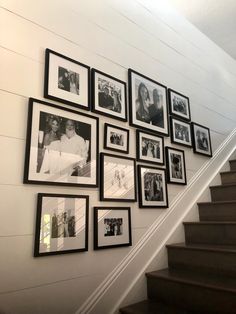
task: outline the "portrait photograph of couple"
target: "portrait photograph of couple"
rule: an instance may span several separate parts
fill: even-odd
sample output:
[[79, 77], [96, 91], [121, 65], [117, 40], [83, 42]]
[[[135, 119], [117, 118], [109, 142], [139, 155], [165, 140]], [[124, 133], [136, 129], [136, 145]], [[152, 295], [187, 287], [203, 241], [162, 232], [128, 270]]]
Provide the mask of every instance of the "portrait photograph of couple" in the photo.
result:
[[97, 120], [77, 113], [67, 112], [66, 109], [59, 109], [38, 104], [35, 108], [32, 122], [34, 126], [32, 129], [30, 151], [30, 158], [29, 177], [41, 181], [62, 183], [89, 184], [91, 183], [96, 184], [96, 170], [95, 166], [97, 158], [97, 144], [96, 140], [97, 134]]
[[131, 125], [147, 129], [152, 131], [156, 131], [164, 135], [168, 135], [168, 125], [167, 92], [167, 88], [164, 86], [130, 69], [129, 70], [129, 85], [131, 101]]

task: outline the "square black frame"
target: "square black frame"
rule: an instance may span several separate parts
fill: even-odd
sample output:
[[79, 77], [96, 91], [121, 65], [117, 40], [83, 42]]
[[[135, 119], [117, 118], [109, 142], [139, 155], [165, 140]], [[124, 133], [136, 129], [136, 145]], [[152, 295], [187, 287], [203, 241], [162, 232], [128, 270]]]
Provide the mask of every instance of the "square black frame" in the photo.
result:
[[[129, 152], [129, 129], [122, 128], [115, 125], [110, 124], [106, 123], [104, 125], [104, 149], [106, 149], [122, 153], [128, 154]], [[124, 133], [126, 133], [126, 140], [124, 140], [124, 145], [126, 142], [125, 149], [119, 149], [119, 145], [117, 144], [109, 143], [110, 145], [109, 147], [108, 142], [108, 134], [109, 128], [116, 129], [119, 133], [119, 131]], [[122, 134], [121, 135], [122, 137]], [[118, 147], [115, 147], [116, 146]]]
[[[55, 255], [73, 253], [88, 251], [88, 232], [89, 210], [89, 196], [85, 195], [60, 194], [44, 193], [38, 193], [37, 198], [37, 202], [36, 225], [35, 232], [34, 253], [34, 257], [39, 257], [51, 255]], [[43, 233], [41, 226], [42, 218], [43, 202], [44, 198], [49, 198], [54, 199], [54, 198], [77, 199], [84, 199], [85, 201], [84, 214], [84, 218], [85, 222], [83, 226], [84, 226], [84, 242], [82, 247], [75, 249], [68, 249], [64, 250], [40, 252], [40, 236], [41, 232]], [[58, 234], [53, 236], [52, 237], [53, 227], [50, 227], [50, 241], [53, 242], [53, 238], [58, 239]], [[66, 236], [67, 240], [74, 240], [75, 236], [70, 237]], [[50, 226], [53, 222], [53, 220], [51, 217]], [[48, 235], [48, 228], [45, 229]], [[69, 223], [67, 220], [67, 226]], [[57, 226], [58, 229], [58, 223]], [[62, 227], [65, 228], [65, 226]], [[63, 214], [64, 215], [65, 211]], [[76, 221], [75, 224], [76, 226]]]
[[[100, 200], [103, 201], [107, 201], [130, 202], [136, 202], [137, 198], [136, 187], [136, 160], [133, 158], [104, 153], [100, 153]], [[134, 197], [124, 198], [124, 195], [119, 196], [115, 197], [107, 197], [104, 192], [105, 184], [104, 179], [108, 180], [108, 178], [111, 182], [111, 185], [113, 185], [118, 188], [123, 188], [124, 190], [128, 190], [127, 183], [128, 182], [123, 179], [122, 180], [122, 175], [127, 176], [127, 171], [125, 171], [126, 166], [128, 162], [132, 163], [132, 168], [133, 177], [131, 173], [130, 175], [132, 179], [132, 185], [130, 190], [134, 190], [131, 193]], [[119, 166], [116, 170], [115, 168], [109, 170], [109, 174], [113, 173], [113, 177], [109, 178], [108, 174], [106, 175], [104, 171], [106, 170], [104, 168], [105, 158], [116, 159], [116, 168], [118, 165], [118, 161], [122, 166], [121, 160], [123, 160], [124, 161], [123, 166], [124, 169], [119, 169]], [[115, 194], [116, 190], [112, 193]], [[126, 192], [129, 193], [129, 191]]]
[[[98, 186], [98, 160], [99, 136], [98, 138], [99, 130], [99, 119], [90, 115], [59, 106], [33, 98], [29, 98], [27, 131], [26, 138], [25, 161], [23, 183], [70, 186], [94, 187]], [[72, 120], [77, 119], [76, 121], [78, 124], [86, 126], [86, 124], [91, 126], [90, 142], [83, 141], [88, 144], [87, 150], [90, 155], [90, 166], [91, 180], [86, 182], [85, 178], [83, 182], [75, 182], [74, 178], [79, 177], [79, 175], [73, 174], [67, 177], [69, 181], [65, 181], [65, 176], [61, 175], [64, 179], [60, 181], [54, 177], [57, 173], [50, 174], [50, 169], [47, 177], [44, 175], [40, 175], [39, 160], [40, 151], [44, 149], [43, 137], [41, 144], [39, 140], [39, 135], [41, 127], [40, 119], [44, 115], [45, 124], [46, 122], [46, 116], [56, 116], [66, 120]], [[35, 147], [37, 150], [37, 156], [34, 151]], [[43, 130], [43, 136], [47, 133]], [[87, 176], [82, 174], [80, 178]], [[34, 172], [29, 171], [33, 168]], [[84, 133], [86, 136], [86, 127]], [[41, 165], [42, 167], [43, 158]], [[64, 117], [62, 116], [64, 112]], [[39, 177], [44, 177], [43, 179]], [[90, 124], [87, 122], [90, 121]]]
[[[169, 107], [169, 111], [170, 115], [171, 115], [186, 121], [191, 121], [190, 104], [189, 99], [190, 98], [174, 90], [169, 88], [168, 91]], [[185, 103], [186, 109], [186, 114], [179, 112], [176, 110], [174, 110], [174, 106], [172, 98], [175, 94], [179, 98], [180, 102], [181, 100], [187, 102]], [[179, 106], [178, 104], [175, 106]]]
[[[170, 122], [171, 138], [171, 142], [176, 144], [191, 148], [192, 146], [192, 142], [191, 127], [190, 123], [187, 122], [183, 120], [175, 118], [170, 116]], [[188, 142], [181, 139], [176, 139], [176, 131], [173, 126], [174, 122], [177, 122], [180, 126], [182, 123], [182, 126], [188, 129], [189, 144]]]
[[[193, 149], [194, 153], [210, 157], [212, 157], [212, 149], [211, 140], [210, 129], [207, 127], [194, 122], [192, 122], [191, 125], [192, 133]], [[202, 139], [198, 138], [200, 139], [195, 138], [198, 136], [197, 133], [195, 137], [195, 128], [198, 128], [200, 133], [203, 133], [202, 130], [206, 130], [208, 136], [207, 137], [209, 138]], [[206, 146], [207, 144], [208, 146], [208, 152], [207, 150], [205, 154], [204, 141]], [[202, 146], [202, 149], [198, 147], [198, 146]], [[198, 131], [197, 129], [196, 134]], [[200, 137], [200, 134], [199, 135]]]
[[[66, 56], [47, 48], [45, 52], [45, 61], [44, 84], [44, 97], [48, 99], [53, 100], [82, 109], [86, 110], [90, 110], [90, 67], [87, 65], [72, 59]], [[84, 75], [87, 75], [87, 80], [85, 77], [82, 81], [83, 84], [79, 83], [79, 90], [83, 91], [84, 95], [87, 99], [87, 103], [81, 103], [80, 96], [77, 101], [74, 93], [65, 89], [66, 93], [64, 92], [62, 88], [58, 88], [58, 83], [59, 78], [57, 76], [57, 83], [56, 83], [55, 78], [50, 80], [50, 58], [51, 56], [55, 58], [61, 58], [63, 61], [68, 63], [67, 66], [73, 64], [78, 67], [84, 70]], [[72, 72], [72, 69], [64, 68], [60, 68], [67, 71], [65, 72], [71, 71], [71, 74], [79, 74], [76, 72]], [[52, 69], [52, 73], [56, 74], [56, 69]], [[86, 87], [87, 91], [85, 93], [84, 91]], [[59, 77], [59, 69], [57, 74]], [[71, 96], [71, 99], [68, 98]], [[57, 84], [54, 86], [53, 84]], [[62, 65], [65, 66], [67, 65]], [[60, 96], [61, 93], [61, 98]]]
[[[157, 133], [164, 136], [169, 136], [168, 106], [167, 87], [152, 79], [146, 76], [131, 69], [128, 69], [129, 100], [130, 118], [130, 125], [148, 131]], [[152, 94], [155, 90], [155, 98], [160, 100], [161, 95], [163, 97], [162, 110], [157, 111], [153, 99], [153, 104], [149, 103], [149, 106], [147, 110], [144, 109], [144, 105], [141, 106], [141, 101], [140, 103], [141, 95], [141, 90], [143, 87], [146, 91], [147, 97], [150, 101], [150, 97], [149, 90], [146, 85], [149, 84], [149, 87], [152, 86]], [[135, 79], [139, 81], [138, 89], [136, 92]], [[136, 111], [137, 102], [140, 109], [138, 115]], [[162, 93], [160, 96], [158, 88]], [[162, 124], [163, 122], [163, 126], [161, 125], [158, 126], [158, 124]], [[134, 86], [132, 85], [134, 80]]]
[[[167, 182], [173, 184], [186, 185], [187, 183], [186, 172], [185, 155], [184, 150], [180, 150], [172, 147], [165, 147], [166, 153], [166, 159], [167, 177]], [[182, 168], [182, 181], [181, 178], [173, 178], [172, 171], [172, 165], [170, 159], [169, 152], [172, 151], [177, 153], [180, 157], [181, 155], [182, 160], [181, 164]], [[174, 157], [176, 158], [175, 161], [171, 161], [174, 162], [176, 164], [176, 168], [178, 163], [179, 164], [178, 158]], [[178, 168], [175, 169], [178, 170]]]
[[[131, 208], [129, 207], [94, 207], [94, 250], [107, 249], [111, 248], [115, 248], [127, 246], [131, 246], [132, 244], [132, 239], [131, 220]], [[127, 241], [123, 243], [115, 243], [103, 245], [99, 244], [99, 237], [98, 218], [98, 214], [99, 210], [122, 211], [127, 211], [127, 215], [128, 221], [125, 226], [129, 229], [127, 231], [128, 241]]]
[[[114, 77], [108, 74], [93, 68], [91, 71], [91, 80], [92, 102], [92, 111], [99, 114], [110, 117], [111, 118], [123, 121], [127, 121], [127, 86], [125, 82]], [[123, 89], [121, 93], [123, 97], [123, 102], [120, 103], [121, 109], [120, 115], [117, 111], [111, 109], [107, 109], [103, 106], [99, 106], [99, 93], [95, 91], [96, 89], [96, 75], [99, 75], [106, 78], [111, 83], [112, 81], [123, 87]], [[119, 105], [119, 99], [116, 99], [116, 101]], [[110, 95], [109, 100], [111, 96], [112, 95]]]

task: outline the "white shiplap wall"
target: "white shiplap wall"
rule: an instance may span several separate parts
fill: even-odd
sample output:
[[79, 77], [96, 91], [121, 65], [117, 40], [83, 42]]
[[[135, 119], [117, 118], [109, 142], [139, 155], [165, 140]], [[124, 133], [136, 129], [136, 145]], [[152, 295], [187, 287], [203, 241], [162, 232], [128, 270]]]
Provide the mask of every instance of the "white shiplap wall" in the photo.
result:
[[[29, 314], [67, 314], [74, 313], [102, 281], [128, 253], [131, 248], [123, 248], [94, 252], [92, 240], [93, 233], [92, 214], [93, 205], [101, 205], [98, 199], [98, 189], [91, 189], [29, 185], [22, 185], [28, 100], [29, 96], [43, 99], [44, 52], [47, 47], [126, 81], [128, 68], [132, 68], [190, 97], [192, 120], [205, 125], [211, 128], [213, 151], [219, 146], [236, 125], [236, 62], [210, 41], [185, 20], [166, 7], [165, 1], [135, 0], [71, 0], [63, 1], [1, 0], [0, 19], [0, 100], [0, 145], [1, 149], [0, 180], [0, 313]], [[84, 253], [63, 255], [34, 259], [33, 254], [36, 202], [36, 196], [38, 192], [90, 194], [89, 252]], [[132, 208], [132, 228], [134, 246], [156, 218], [161, 214], [164, 210], [140, 210], [136, 204], [129, 204]], [[191, 149], [185, 148], [188, 180], [192, 177], [205, 161], [205, 157], [194, 155]], [[117, 121], [100, 116], [100, 150], [103, 151], [103, 122], [109, 120], [110, 124]], [[182, 187], [169, 185], [169, 199], [171, 203]], [[130, 155], [135, 157], [135, 129], [131, 127]], [[164, 144], [170, 145], [168, 137]], [[119, 123], [127, 128], [126, 123]]]

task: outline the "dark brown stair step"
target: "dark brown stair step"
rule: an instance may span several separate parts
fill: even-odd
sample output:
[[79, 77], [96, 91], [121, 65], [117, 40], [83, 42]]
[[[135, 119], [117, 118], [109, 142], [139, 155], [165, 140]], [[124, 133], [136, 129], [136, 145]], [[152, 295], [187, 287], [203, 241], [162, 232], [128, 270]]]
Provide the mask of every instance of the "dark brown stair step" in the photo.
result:
[[221, 222], [217, 221], [213, 222], [210, 221], [206, 222], [184, 222], [185, 234], [185, 239], [187, 244], [201, 244], [222, 245], [236, 245], [236, 222]]
[[200, 221], [236, 221], [236, 201], [221, 201], [217, 202], [208, 202], [198, 203]]
[[184, 309], [178, 308], [177, 307], [158, 302], [157, 302], [150, 300], [144, 300], [146, 301], [139, 302], [129, 306], [119, 309], [120, 313], [125, 314], [186, 314], [195, 313], [197, 312], [188, 311]]
[[236, 170], [232, 171], [226, 172], [222, 172], [220, 173], [221, 177], [221, 181], [223, 185], [226, 184], [236, 184]]
[[232, 200], [236, 200], [236, 184], [227, 184], [229, 185], [224, 185], [214, 186], [210, 187], [212, 201], [223, 201]]
[[180, 269], [192, 271], [196, 271], [215, 274], [217, 276], [220, 274], [234, 276], [236, 280], [236, 245], [232, 247], [199, 245], [185, 245], [187, 244], [179, 244], [167, 245], [168, 253], [168, 264], [170, 268], [175, 269]]
[[236, 160], [231, 160], [229, 161], [230, 165], [230, 169], [233, 171], [236, 170]]
[[235, 314], [236, 312], [236, 280], [228, 276], [215, 276], [186, 271], [169, 269], [152, 272], [147, 274], [148, 297], [152, 300], [156, 300], [165, 303], [169, 303], [173, 305], [180, 306], [188, 310], [210, 313]]

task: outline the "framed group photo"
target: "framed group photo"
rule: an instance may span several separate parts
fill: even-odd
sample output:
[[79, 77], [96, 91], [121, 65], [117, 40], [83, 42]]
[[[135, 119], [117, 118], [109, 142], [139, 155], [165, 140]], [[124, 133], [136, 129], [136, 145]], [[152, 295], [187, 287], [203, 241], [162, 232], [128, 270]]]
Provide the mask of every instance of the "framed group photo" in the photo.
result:
[[144, 132], [140, 130], [136, 130], [137, 160], [149, 163], [163, 165], [164, 163], [164, 138], [160, 136], [158, 136], [152, 133]]
[[139, 208], [168, 208], [168, 195], [167, 188], [166, 173], [165, 169], [140, 165], [138, 165], [138, 171], [139, 203]]
[[106, 123], [104, 125], [104, 148], [106, 149], [115, 151], [127, 154], [129, 153], [129, 130], [124, 128], [118, 127], [117, 126]]
[[109, 154], [101, 153], [100, 156], [100, 201], [109, 201], [132, 202], [136, 202], [136, 163], [134, 158], [130, 158], [126, 157]]
[[167, 179], [168, 183], [179, 184], [186, 185], [187, 183], [186, 175], [185, 158], [184, 151], [170, 147], [166, 147], [166, 154], [167, 174]]
[[191, 120], [190, 108], [189, 99], [188, 97], [181, 94], [171, 89], [168, 89], [169, 102], [170, 114], [184, 120], [189, 121]]
[[210, 129], [202, 125], [192, 122], [191, 125], [192, 129], [193, 145], [194, 153], [195, 153], [207, 156], [212, 157], [211, 137], [210, 136]]
[[192, 147], [191, 127], [189, 123], [182, 120], [177, 119], [173, 117], [170, 117], [171, 141], [173, 143], [174, 143], [188, 147]]
[[132, 245], [131, 222], [131, 211], [130, 207], [94, 207], [94, 250], [113, 248], [117, 247], [130, 246]]
[[112, 76], [92, 68], [91, 74], [92, 72], [92, 111], [118, 120], [127, 121], [127, 106], [126, 87], [126, 83]]
[[35, 238], [34, 255], [35, 257], [60, 254], [80, 252], [88, 250], [88, 219], [89, 197], [87, 196], [56, 194], [47, 194], [39, 193], [37, 203], [36, 228]]
[[49, 99], [54, 100], [86, 110], [90, 110], [90, 67], [77, 61], [58, 53], [49, 49], [46, 49], [45, 72], [44, 93], [44, 97]]
[[129, 86], [130, 108], [130, 124], [133, 126], [154, 132], [157, 132], [167, 137], [169, 133], [168, 124], [168, 112], [167, 87], [129, 68], [128, 72]]
[[29, 102], [25, 160], [24, 183], [60, 185], [68, 185], [90, 187], [97, 187], [98, 183], [98, 176], [97, 172], [98, 166], [98, 118], [54, 105], [30, 97]]

